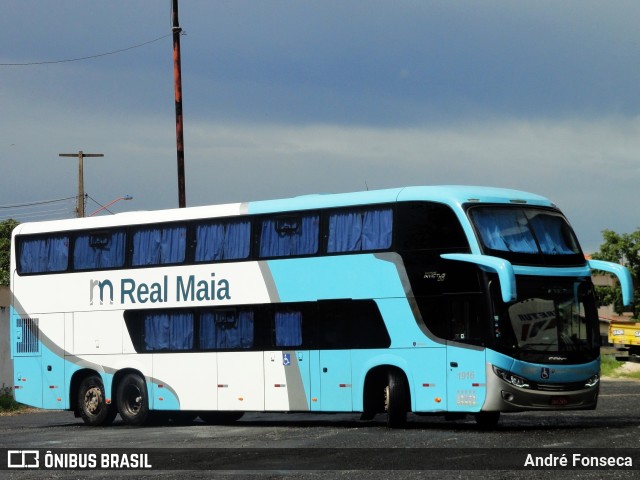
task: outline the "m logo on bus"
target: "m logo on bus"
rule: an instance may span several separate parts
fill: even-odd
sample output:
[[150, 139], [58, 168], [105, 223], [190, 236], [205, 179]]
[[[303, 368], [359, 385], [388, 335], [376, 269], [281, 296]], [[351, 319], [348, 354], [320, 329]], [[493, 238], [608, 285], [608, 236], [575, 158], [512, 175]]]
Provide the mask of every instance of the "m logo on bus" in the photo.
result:
[[105, 290], [108, 286], [108, 295], [109, 303], [113, 305], [114, 298], [113, 283], [109, 280], [105, 280], [101, 281], [92, 279], [90, 282], [90, 305], [94, 305], [94, 298], [95, 288], [98, 287], [99, 299], [100, 305], [104, 304], [105, 298]]
[[133, 278], [122, 278], [114, 284], [111, 280], [90, 280], [90, 293], [89, 304], [94, 305], [99, 301], [100, 306], [106, 303], [113, 304], [115, 298], [121, 305], [141, 303], [196, 302], [226, 301], [231, 300], [231, 291], [230, 282], [224, 278], [217, 278], [215, 273], [211, 272], [208, 277], [198, 277], [194, 274], [186, 276], [179, 275], [175, 276], [164, 275], [155, 282], [142, 282]]

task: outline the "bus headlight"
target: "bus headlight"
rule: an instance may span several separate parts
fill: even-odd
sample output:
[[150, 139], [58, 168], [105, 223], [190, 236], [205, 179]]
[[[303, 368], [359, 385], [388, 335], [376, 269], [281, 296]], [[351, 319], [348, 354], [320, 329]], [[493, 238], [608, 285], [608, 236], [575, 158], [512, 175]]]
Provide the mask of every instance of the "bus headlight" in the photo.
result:
[[495, 366], [492, 366], [494, 373], [508, 383], [516, 387], [521, 388], [530, 388], [530, 386], [525, 378], [519, 376], [512, 373], [499, 368]]
[[594, 374], [593, 376], [588, 379], [585, 383], [585, 387], [590, 388], [591, 388], [597, 385], [598, 384], [600, 379], [599, 374]]

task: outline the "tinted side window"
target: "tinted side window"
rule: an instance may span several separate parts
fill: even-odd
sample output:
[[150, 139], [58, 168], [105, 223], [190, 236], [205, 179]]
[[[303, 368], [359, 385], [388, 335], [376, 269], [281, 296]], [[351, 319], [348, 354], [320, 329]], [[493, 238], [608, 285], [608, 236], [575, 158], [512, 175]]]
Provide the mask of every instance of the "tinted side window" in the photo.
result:
[[393, 210], [389, 207], [377, 209], [342, 210], [329, 213], [328, 228], [327, 253], [351, 252], [383, 250], [390, 248], [392, 242], [393, 224]]
[[35, 273], [62, 272], [67, 270], [69, 257], [69, 238], [65, 235], [56, 235], [58, 236], [38, 237], [31, 237], [21, 238], [18, 242], [18, 267], [19, 273]]
[[448, 206], [436, 203], [420, 202], [398, 203], [398, 217], [397, 238], [398, 250], [458, 249], [463, 248], [468, 248], [469, 244], [461, 224], [453, 211]]
[[143, 318], [144, 326], [144, 351], [172, 351], [189, 350], [193, 349], [194, 343], [194, 320], [193, 313], [189, 311], [161, 311], [145, 313]]
[[346, 300], [339, 300], [335, 301], [320, 302], [317, 334], [319, 349], [341, 349], [388, 348], [391, 342], [385, 325], [377, 305], [371, 300], [356, 301]]
[[132, 238], [133, 245], [132, 262], [132, 266], [140, 266], [181, 263], [185, 260], [186, 246], [186, 226], [168, 226], [164, 225], [134, 230]]
[[309, 215], [291, 215], [264, 218], [261, 223], [259, 254], [260, 258], [265, 258], [316, 254], [318, 250], [319, 234], [319, 214]]
[[229, 310], [207, 310], [200, 313], [199, 341], [201, 350], [245, 349], [251, 349], [254, 345], [254, 312], [251, 310], [241, 310], [231, 309]]
[[373, 300], [331, 300], [333, 301], [287, 303], [268, 305], [249, 305], [237, 308], [222, 307], [216, 308], [133, 310], [125, 312], [125, 322], [135, 349], [139, 353], [151, 352], [155, 353], [180, 351], [259, 350], [296, 348], [313, 349], [343, 349], [388, 348], [391, 342], [385, 325], [377, 305]]
[[215, 222], [197, 225], [195, 230], [195, 262], [219, 261], [248, 258], [250, 252], [251, 230], [251, 223], [248, 219], [239, 221], [223, 222]]
[[105, 231], [80, 234], [75, 238], [73, 251], [74, 267], [75, 270], [84, 270], [123, 267], [125, 261], [126, 243], [126, 236], [124, 231], [119, 231], [109, 232]]

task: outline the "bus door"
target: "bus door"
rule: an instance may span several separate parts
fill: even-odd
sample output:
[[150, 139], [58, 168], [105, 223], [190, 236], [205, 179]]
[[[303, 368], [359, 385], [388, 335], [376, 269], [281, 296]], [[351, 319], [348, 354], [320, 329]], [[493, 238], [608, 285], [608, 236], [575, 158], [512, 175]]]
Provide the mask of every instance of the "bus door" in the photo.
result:
[[48, 314], [44, 315], [40, 315], [40, 323], [42, 354], [42, 362], [43, 408], [48, 409], [62, 409], [67, 408], [65, 400], [64, 350], [65, 330], [65, 318], [64, 314]]
[[264, 351], [265, 391], [265, 411], [308, 411], [310, 407], [309, 379], [310, 375], [310, 352], [306, 350], [285, 350], [281, 351]]
[[483, 346], [486, 329], [483, 324], [485, 317], [482, 299], [482, 295], [471, 294], [469, 295], [451, 295], [448, 301], [449, 324], [450, 328], [447, 343], [447, 410], [451, 412], [470, 412], [479, 411], [484, 402], [486, 393], [485, 350]]
[[319, 384], [319, 410], [329, 412], [349, 412], [353, 411], [352, 361], [351, 350], [353, 343], [354, 328], [354, 315], [352, 302], [347, 300], [336, 302], [329, 302], [321, 303], [321, 310], [316, 335], [320, 349], [318, 357]]
[[14, 385], [16, 401], [33, 406], [40, 407], [43, 399], [42, 388], [42, 350], [40, 342], [39, 318], [22, 315], [14, 315], [12, 319], [12, 349], [14, 364]]
[[39, 314], [31, 317], [19, 316], [14, 316], [14, 361], [16, 400], [31, 405], [49, 409], [63, 409], [68, 407], [65, 395], [64, 359], [65, 320], [64, 314]]
[[[254, 313], [250, 310], [230, 308], [229, 310], [213, 312], [205, 316], [201, 315], [201, 331], [204, 322], [208, 324], [211, 330], [215, 330], [215, 340], [204, 346], [218, 350], [217, 357], [217, 401], [219, 410], [234, 411], [264, 411], [264, 357], [262, 351], [254, 351], [255, 329]], [[201, 334], [201, 345], [204, 340]]]
[[264, 352], [264, 388], [265, 410], [274, 411], [310, 411], [310, 351], [304, 347], [310, 343], [312, 323], [312, 312], [307, 308], [277, 306], [272, 310], [271, 323], [271, 345], [276, 348]]
[[352, 393], [353, 389], [352, 384], [351, 350], [320, 350], [320, 407], [321, 411], [335, 412], [349, 412], [353, 411], [352, 400]]
[[248, 352], [221, 352], [217, 354], [217, 383], [218, 393], [217, 398], [219, 410], [236, 411], [264, 411], [264, 377], [263, 352], [246, 351]]

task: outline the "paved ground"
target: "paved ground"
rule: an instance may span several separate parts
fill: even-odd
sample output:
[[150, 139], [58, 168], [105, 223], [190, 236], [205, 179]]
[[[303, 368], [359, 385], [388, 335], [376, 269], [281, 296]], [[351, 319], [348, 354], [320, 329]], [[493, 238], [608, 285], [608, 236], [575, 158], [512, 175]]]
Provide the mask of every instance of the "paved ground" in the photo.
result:
[[[411, 415], [408, 427], [403, 430], [388, 430], [381, 415], [371, 422], [360, 422], [357, 415], [249, 414], [231, 426], [209, 426], [198, 421], [185, 425], [162, 425], [138, 428], [128, 427], [117, 419], [113, 426], [105, 428], [88, 428], [69, 412], [41, 412], [0, 418], [0, 449], [36, 449], [45, 452], [106, 452], [114, 448], [118, 452], [151, 452], [155, 462], [169, 461], [171, 455], [179, 455], [184, 468], [212, 468], [216, 470], [198, 470], [188, 473], [193, 477], [226, 476], [254, 478], [307, 477], [316, 478], [386, 478], [391, 475], [400, 478], [423, 478], [436, 475], [440, 478], [465, 478], [473, 475], [488, 478], [540, 478], [542, 470], [495, 470], [496, 465], [510, 465], [517, 469], [528, 452], [539, 455], [556, 452], [609, 454], [605, 448], [632, 449], [616, 451], [634, 455], [635, 468], [640, 468], [640, 381], [603, 380], [599, 405], [597, 411], [575, 412], [527, 413], [504, 415], [495, 431], [481, 431], [472, 419], [450, 422], [438, 417], [422, 417]], [[0, 472], [10, 478], [100, 478], [126, 475], [138, 477], [150, 472], [96, 471], [91, 472], [57, 471], [18, 472], [12, 471]], [[607, 468], [600, 470], [577, 471], [553, 470], [543, 476], [551, 478], [566, 478], [578, 474], [583, 478], [633, 478], [632, 472], [617, 468]], [[184, 478], [184, 471], [151, 471], [152, 476], [168, 478]], [[372, 465], [387, 471], [371, 471]], [[157, 448], [169, 449], [158, 453]]]

